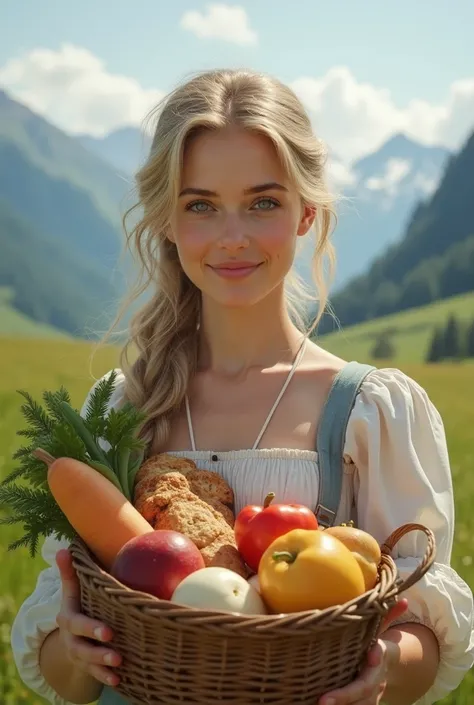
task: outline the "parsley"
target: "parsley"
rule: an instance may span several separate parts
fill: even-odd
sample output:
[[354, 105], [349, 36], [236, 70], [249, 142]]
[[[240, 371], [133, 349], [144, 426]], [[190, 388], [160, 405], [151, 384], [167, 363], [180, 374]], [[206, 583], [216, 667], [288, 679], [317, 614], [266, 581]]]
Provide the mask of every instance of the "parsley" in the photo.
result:
[[0, 524], [23, 524], [24, 535], [9, 546], [9, 551], [21, 547], [28, 547], [32, 557], [36, 554], [40, 537], [54, 534], [59, 538], [73, 539], [77, 534], [49, 491], [47, 480], [48, 465], [58, 457], [70, 457], [88, 464], [107, 478], [131, 501], [133, 493], [136, 475], [143, 461], [146, 443], [137, 437], [146, 416], [127, 401], [119, 410], [112, 409], [107, 413], [116, 378], [115, 370], [98, 382], [91, 395], [84, 419], [71, 405], [70, 397], [64, 386], [55, 392], [44, 391], [43, 396], [44, 405], [37, 403], [27, 391], [17, 390], [24, 399], [21, 410], [28, 425], [16, 433], [28, 440], [26, 444], [19, 448], [12, 457], [20, 463], [0, 484], [0, 504], [10, 509], [10, 515], [0, 519]]

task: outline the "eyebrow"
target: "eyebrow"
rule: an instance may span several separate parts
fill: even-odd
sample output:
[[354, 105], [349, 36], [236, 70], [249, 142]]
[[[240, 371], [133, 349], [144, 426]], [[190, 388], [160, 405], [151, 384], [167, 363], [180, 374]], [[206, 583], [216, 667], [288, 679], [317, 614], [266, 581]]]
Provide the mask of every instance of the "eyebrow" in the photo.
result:
[[[269, 190], [274, 190], [287, 191], [288, 189], [282, 185], [276, 182], [270, 182], [257, 185], [245, 190], [244, 193], [246, 195], [260, 193]], [[217, 193], [209, 190], [192, 187], [187, 188], [182, 190], [179, 195], [181, 197], [187, 195], [197, 195], [211, 197], [218, 197]]]

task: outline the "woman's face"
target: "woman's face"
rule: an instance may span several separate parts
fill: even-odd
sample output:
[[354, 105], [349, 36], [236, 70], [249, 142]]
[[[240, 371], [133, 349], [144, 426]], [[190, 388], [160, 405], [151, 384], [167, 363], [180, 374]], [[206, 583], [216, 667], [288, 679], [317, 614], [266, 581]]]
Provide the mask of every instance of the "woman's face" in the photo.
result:
[[264, 136], [235, 128], [219, 131], [205, 131], [190, 141], [185, 152], [180, 196], [176, 210], [172, 217], [169, 237], [176, 245], [182, 266], [186, 274], [202, 292], [204, 299], [209, 298], [219, 305], [237, 307], [250, 306], [263, 299], [277, 287], [283, 286], [284, 278], [292, 266], [297, 238], [307, 233], [314, 220], [314, 211], [302, 205], [298, 193], [288, 180], [270, 140]]

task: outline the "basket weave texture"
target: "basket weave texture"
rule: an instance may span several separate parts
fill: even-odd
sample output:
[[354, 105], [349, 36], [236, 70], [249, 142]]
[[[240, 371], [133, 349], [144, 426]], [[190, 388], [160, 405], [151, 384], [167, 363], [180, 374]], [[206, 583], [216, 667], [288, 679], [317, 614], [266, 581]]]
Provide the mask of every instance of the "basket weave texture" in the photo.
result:
[[[128, 588], [116, 580], [101, 568], [83, 542], [78, 537], [71, 543], [71, 552], [80, 583], [82, 610], [88, 616], [102, 621], [112, 628], [115, 636], [110, 645], [122, 655], [122, 665], [115, 670], [121, 679], [117, 692], [134, 705], [178, 704], [207, 705], [215, 701], [235, 705], [267, 705], [313, 704], [327, 691], [347, 685], [356, 677], [371, 646], [377, 637], [383, 618], [396, 602], [399, 595], [421, 579], [435, 559], [435, 543], [433, 533], [421, 524], [406, 524], [395, 531], [381, 547], [382, 553], [378, 581], [374, 589], [343, 605], [322, 610], [283, 615], [247, 616], [180, 606]], [[410, 531], [423, 531], [428, 538], [425, 556], [411, 576], [404, 581], [400, 580], [391, 553], [396, 543]]]

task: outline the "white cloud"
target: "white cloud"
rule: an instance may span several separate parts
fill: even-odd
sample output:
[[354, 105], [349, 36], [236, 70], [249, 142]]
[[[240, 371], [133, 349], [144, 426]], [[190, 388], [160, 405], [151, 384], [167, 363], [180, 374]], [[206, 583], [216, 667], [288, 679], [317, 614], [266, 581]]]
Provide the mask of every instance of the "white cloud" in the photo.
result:
[[349, 166], [334, 158], [329, 158], [327, 165], [327, 172], [330, 188], [338, 192], [350, 186], [354, 186], [356, 182], [356, 176]]
[[365, 186], [370, 190], [377, 191], [383, 191], [390, 195], [394, 195], [400, 182], [409, 174], [412, 167], [410, 160], [404, 159], [389, 159], [386, 164], [384, 173], [380, 176], [374, 176], [366, 180]]
[[348, 162], [375, 149], [394, 133], [403, 132], [408, 136], [425, 144], [441, 144], [452, 149], [458, 149], [474, 126], [474, 78], [456, 81], [450, 87], [446, 100], [443, 104], [435, 104], [420, 100], [412, 100], [404, 109], [395, 104], [389, 90], [358, 81], [347, 67], [333, 67], [322, 78], [304, 76], [293, 81], [292, 87], [310, 112], [317, 132], [344, 161]]
[[[330, 177], [341, 188], [354, 182], [348, 166], [351, 161], [376, 149], [393, 134], [400, 131], [425, 144], [439, 143], [453, 149], [458, 149], [474, 126], [474, 78], [456, 81], [451, 86], [444, 102], [437, 104], [415, 99], [404, 107], [397, 106], [389, 91], [357, 80], [347, 67], [334, 67], [321, 77], [302, 76], [291, 84], [310, 112], [316, 132], [328, 145], [331, 156], [329, 167]], [[98, 57], [81, 47], [65, 44], [57, 50], [40, 48], [11, 59], [0, 68], [0, 83], [13, 96], [67, 132], [101, 136], [123, 125], [141, 126], [149, 111], [164, 95], [157, 89], [145, 89], [134, 78], [112, 73]], [[235, 19], [227, 25], [237, 25]]]
[[204, 39], [215, 38], [242, 45], [257, 45], [258, 38], [257, 33], [251, 28], [246, 10], [242, 6], [213, 3], [206, 6], [206, 13], [195, 10], [186, 11], [183, 15], [180, 23], [182, 28], [193, 33], [198, 37]]
[[144, 89], [135, 79], [109, 72], [101, 60], [85, 49], [64, 43], [58, 51], [40, 47], [18, 58], [11, 59], [0, 68], [0, 82], [13, 96], [69, 133], [86, 133], [96, 136], [101, 136], [122, 125], [141, 125], [146, 115], [163, 95], [160, 91]]

